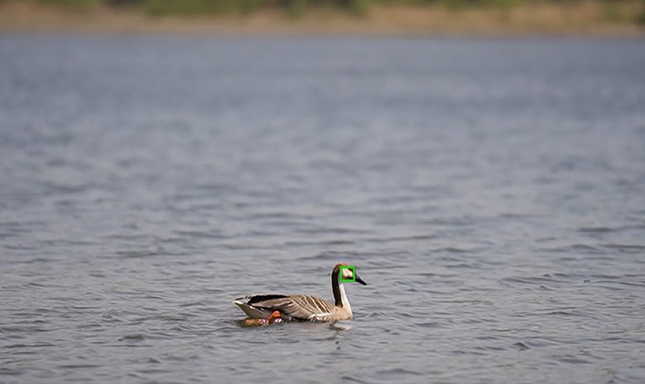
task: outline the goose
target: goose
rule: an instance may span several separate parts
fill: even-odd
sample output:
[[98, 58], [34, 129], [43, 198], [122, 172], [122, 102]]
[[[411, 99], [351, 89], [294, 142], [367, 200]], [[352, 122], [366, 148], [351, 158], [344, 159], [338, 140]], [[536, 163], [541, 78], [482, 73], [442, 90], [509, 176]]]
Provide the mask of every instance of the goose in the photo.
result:
[[[298, 294], [292, 295], [272, 294], [251, 295], [232, 301], [243, 310], [250, 319], [267, 319], [272, 320], [276, 318], [278, 311], [280, 318], [284, 321], [299, 321], [330, 322], [338, 320], [348, 320], [353, 318], [352, 309], [345, 292], [344, 285], [339, 281], [340, 267], [349, 265], [344, 263], [340, 263], [335, 265], [331, 273], [331, 282], [334, 299], [334, 303], [325, 300], [314, 296]], [[368, 285], [355, 272], [355, 268], [342, 268], [342, 279], [353, 279], [363, 285]]]

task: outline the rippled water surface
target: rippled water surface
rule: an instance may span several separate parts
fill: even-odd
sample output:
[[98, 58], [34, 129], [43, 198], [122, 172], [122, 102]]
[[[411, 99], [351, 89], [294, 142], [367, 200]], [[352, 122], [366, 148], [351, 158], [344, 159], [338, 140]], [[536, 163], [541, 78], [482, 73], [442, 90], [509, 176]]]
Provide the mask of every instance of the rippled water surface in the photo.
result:
[[[215, 383], [645, 383], [645, 40], [462, 40], [334, 39], [1, 35], [0, 40], [0, 383]], [[356, 318], [336, 324], [284, 324], [259, 328], [240, 327], [243, 313], [230, 302], [248, 293], [308, 293], [331, 299], [329, 274], [335, 262], [354, 263], [369, 286], [347, 286]]]

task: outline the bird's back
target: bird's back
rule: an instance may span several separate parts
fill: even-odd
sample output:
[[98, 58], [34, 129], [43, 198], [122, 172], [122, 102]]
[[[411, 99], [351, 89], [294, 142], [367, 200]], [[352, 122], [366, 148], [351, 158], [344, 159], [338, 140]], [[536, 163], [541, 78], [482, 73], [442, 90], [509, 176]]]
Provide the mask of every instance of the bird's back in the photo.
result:
[[323, 299], [314, 296], [297, 294], [295, 295], [287, 295], [272, 294], [268, 295], [258, 295], [248, 296], [246, 303], [237, 302], [238, 305], [242, 304], [261, 311], [266, 314], [270, 313], [274, 311], [279, 311], [291, 320], [312, 320], [327, 321], [333, 318], [335, 311], [335, 306], [331, 303]]

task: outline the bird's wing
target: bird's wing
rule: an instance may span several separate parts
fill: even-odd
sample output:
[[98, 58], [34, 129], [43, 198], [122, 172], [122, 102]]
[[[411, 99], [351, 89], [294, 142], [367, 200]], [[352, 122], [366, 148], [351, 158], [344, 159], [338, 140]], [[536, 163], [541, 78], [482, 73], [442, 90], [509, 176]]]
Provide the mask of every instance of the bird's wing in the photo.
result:
[[249, 297], [247, 304], [260, 309], [272, 312], [277, 310], [283, 314], [298, 320], [323, 320], [332, 315], [334, 306], [328, 301], [309, 295], [257, 295]]

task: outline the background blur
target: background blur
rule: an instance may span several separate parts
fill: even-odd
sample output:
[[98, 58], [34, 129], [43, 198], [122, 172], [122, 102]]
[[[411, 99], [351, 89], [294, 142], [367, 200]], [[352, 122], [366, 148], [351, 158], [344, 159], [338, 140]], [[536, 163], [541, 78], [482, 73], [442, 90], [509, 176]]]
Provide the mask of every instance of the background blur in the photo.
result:
[[[639, 24], [642, 2], [345, 3], [181, 2], [27, 2], [6, 0], [0, 5], [0, 264], [0, 382], [5, 383], [474, 383], [644, 383], [645, 375], [645, 44]], [[254, 328], [241, 327], [242, 313], [231, 301], [250, 293], [309, 293], [331, 300], [329, 275], [336, 262], [352, 263], [369, 286], [347, 285], [355, 319], [335, 324], [284, 324]]]
[[97, 31], [136, 32], [193, 32], [297, 34], [412, 34], [416, 35], [433, 34], [546, 34], [643, 35], [645, 23], [645, 1], [641, 0], [0, 0], [0, 30], [19, 31]]

